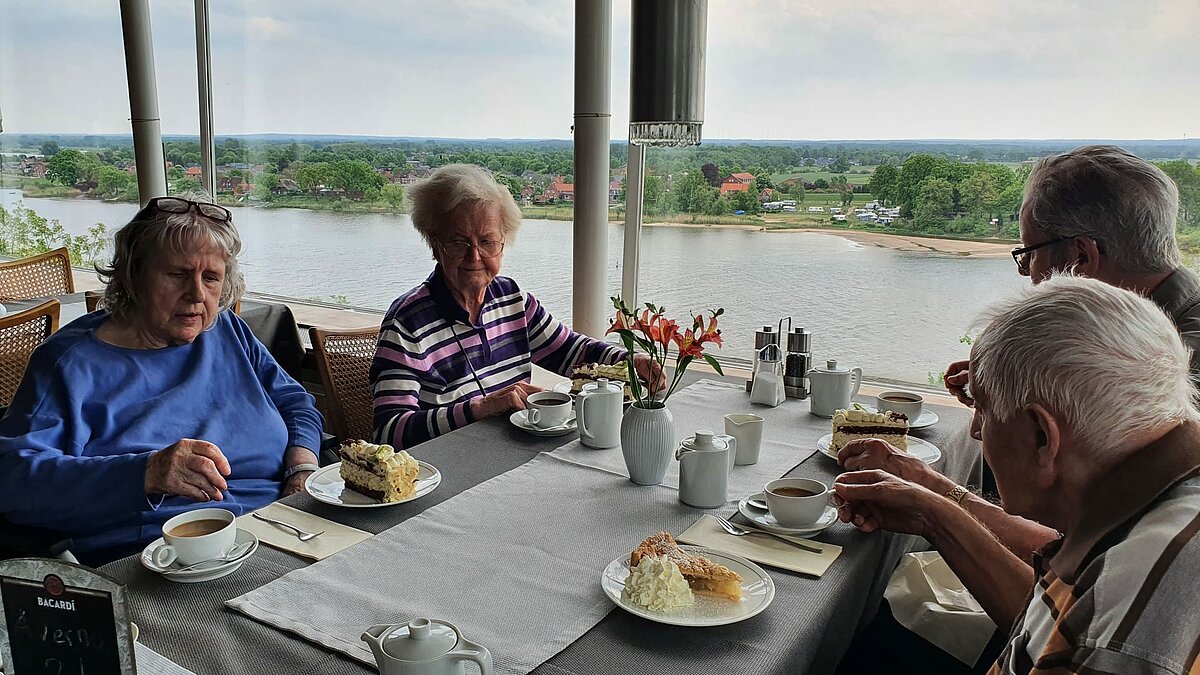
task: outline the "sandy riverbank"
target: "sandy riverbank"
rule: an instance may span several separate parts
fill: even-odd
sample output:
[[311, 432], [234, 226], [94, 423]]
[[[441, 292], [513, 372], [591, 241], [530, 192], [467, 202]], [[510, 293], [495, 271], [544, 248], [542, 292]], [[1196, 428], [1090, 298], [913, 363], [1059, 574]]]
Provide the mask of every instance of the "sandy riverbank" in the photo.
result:
[[976, 257], [1001, 258], [1009, 256], [1014, 244], [1002, 242], [961, 240], [874, 232], [849, 229], [821, 228], [783, 228], [773, 229], [751, 224], [719, 224], [656, 222], [644, 224], [648, 227], [706, 228], [756, 230], [768, 234], [816, 233], [837, 236], [860, 244], [902, 251], [935, 253]]

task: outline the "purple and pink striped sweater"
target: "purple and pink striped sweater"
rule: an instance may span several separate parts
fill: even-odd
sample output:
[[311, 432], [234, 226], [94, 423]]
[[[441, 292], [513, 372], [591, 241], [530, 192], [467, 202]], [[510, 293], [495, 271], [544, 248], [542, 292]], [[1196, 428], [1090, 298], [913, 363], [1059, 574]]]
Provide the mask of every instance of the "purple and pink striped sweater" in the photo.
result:
[[425, 282], [398, 298], [385, 316], [370, 373], [376, 442], [388, 443], [401, 450], [473, 422], [468, 403], [470, 399], [530, 379], [531, 362], [564, 376], [578, 363], [614, 363], [626, 357], [625, 350], [574, 332], [554, 318], [531, 294], [522, 291], [512, 279], [497, 275], [488, 287], [478, 325], [472, 325], [467, 311], [451, 296], [439, 265]]

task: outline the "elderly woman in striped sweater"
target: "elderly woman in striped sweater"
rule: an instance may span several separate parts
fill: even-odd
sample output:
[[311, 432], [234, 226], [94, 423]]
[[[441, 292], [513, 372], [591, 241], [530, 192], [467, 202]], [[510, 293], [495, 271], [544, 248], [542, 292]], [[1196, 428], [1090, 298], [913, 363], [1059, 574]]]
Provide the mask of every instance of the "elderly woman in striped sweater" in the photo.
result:
[[[474, 165], [454, 164], [441, 167], [409, 190], [412, 223], [430, 247], [437, 264], [429, 278], [393, 302], [382, 323], [378, 346], [371, 370], [376, 441], [404, 449], [482, 418], [508, 414], [524, 408], [526, 397], [540, 389], [530, 383], [531, 363], [566, 376], [577, 363], [614, 363], [627, 358], [627, 351], [575, 332], [554, 318], [534, 297], [511, 279], [499, 275], [506, 243], [513, 238], [522, 216], [510, 193], [486, 171]], [[634, 364], [645, 381], [661, 380], [644, 354], [634, 356]]]

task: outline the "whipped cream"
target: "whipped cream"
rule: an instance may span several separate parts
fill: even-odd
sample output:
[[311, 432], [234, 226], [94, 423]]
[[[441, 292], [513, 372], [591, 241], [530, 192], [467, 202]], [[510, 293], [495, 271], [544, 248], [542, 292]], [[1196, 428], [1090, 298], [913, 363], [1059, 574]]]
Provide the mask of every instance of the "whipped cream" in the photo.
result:
[[625, 588], [622, 594], [623, 599], [651, 610], [667, 613], [680, 608], [693, 605], [695, 601], [693, 593], [676, 564], [666, 557], [651, 555], [642, 556], [637, 566], [630, 569], [630, 574], [625, 583]]

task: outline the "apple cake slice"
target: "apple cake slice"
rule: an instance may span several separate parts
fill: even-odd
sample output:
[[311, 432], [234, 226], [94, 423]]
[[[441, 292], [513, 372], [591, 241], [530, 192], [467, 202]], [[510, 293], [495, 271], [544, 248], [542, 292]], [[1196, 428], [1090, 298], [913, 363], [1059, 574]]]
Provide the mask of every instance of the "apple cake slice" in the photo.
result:
[[702, 556], [692, 554], [680, 548], [670, 533], [660, 532], [645, 539], [631, 554], [630, 567], [636, 567], [644, 555], [662, 556], [675, 563], [693, 591], [701, 594], [726, 598], [735, 601], [742, 600], [741, 576], [726, 567], [713, 562]]

